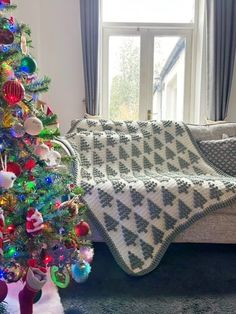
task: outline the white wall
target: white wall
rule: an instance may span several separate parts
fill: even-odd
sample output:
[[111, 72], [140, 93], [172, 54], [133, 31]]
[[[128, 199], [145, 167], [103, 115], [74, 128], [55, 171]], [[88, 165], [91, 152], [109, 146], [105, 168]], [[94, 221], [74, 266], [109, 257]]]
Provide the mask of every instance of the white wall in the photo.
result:
[[[59, 118], [62, 133], [66, 132], [69, 128], [70, 122], [73, 119], [82, 117], [85, 111], [83, 103], [84, 95], [84, 86], [82, 58], [80, 23], [79, 0], [13, 0], [19, 7], [13, 14], [18, 20], [26, 23], [31, 26], [33, 43], [35, 48], [32, 52], [38, 62], [40, 69], [40, 73], [50, 76], [52, 80], [51, 88], [48, 94], [43, 97], [51, 106]], [[233, 82], [227, 121], [236, 121], [236, 64], [235, 64]]]
[[29, 24], [32, 30], [32, 38], [35, 49], [31, 51], [32, 55], [36, 58], [39, 66], [41, 75], [48, 75], [52, 80], [50, 91], [41, 98], [47, 102], [58, 116], [62, 133], [66, 132], [69, 128], [71, 119], [82, 117], [85, 111], [83, 101], [84, 97], [84, 87], [83, 70], [81, 42], [80, 21], [79, 0], [74, 0], [15, 0], [14, 3], [18, 4], [18, 8], [13, 14], [18, 20]]

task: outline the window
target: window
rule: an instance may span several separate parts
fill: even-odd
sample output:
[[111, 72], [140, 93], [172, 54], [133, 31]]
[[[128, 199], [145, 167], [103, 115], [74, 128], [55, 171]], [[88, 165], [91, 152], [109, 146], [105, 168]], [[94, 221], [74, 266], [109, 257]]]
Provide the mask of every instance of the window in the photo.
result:
[[169, 119], [189, 121], [191, 108], [191, 88], [193, 73], [193, 67], [195, 55], [193, 49], [194, 35], [196, 20], [194, 16], [195, 0], [103, 0], [102, 7], [102, 76], [102, 85], [101, 100], [102, 116], [116, 120], [144, 120], [153, 118], [158, 120]]

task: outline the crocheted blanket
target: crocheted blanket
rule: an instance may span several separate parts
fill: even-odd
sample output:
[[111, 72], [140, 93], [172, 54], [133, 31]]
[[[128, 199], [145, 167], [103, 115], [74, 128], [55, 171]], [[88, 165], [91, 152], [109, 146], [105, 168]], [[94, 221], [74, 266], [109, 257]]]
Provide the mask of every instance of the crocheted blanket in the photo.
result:
[[136, 275], [142, 275], [148, 273], [156, 267], [170, 244], [176, 235], [209, 212], [228, 205], [236, 200], [236, 178], [228, 176], [216, 169], [205, 160], [198, 149], [187, 127], [184, 123], [169, 121], [126, 122], [102, 120], [76, 120], [66, 137], [76, 150], [78, 155], [77, 183], [81, 185], [85, 191], [84, 200], [88, 206], [90, 215], [106, 241], [119, 265], [129, 274]]

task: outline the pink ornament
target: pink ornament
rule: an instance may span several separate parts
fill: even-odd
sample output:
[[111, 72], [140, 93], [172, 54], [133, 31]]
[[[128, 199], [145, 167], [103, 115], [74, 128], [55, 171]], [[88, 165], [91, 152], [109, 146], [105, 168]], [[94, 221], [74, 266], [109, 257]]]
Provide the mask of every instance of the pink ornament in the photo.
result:
[[34, 136], [38, 135], [43, 129], [43, 125], [41, 120], [36, 117], [33, 116], [26, 119], [24, 123], [24, 127], [27, 134]]
[[80, 247], [79, 251], [79, 255], [81, 259], [89, 263], [91, 263], [93, 259], [94, 254], [94, 250], [93, 248], [84, 246], [85, 247]]
[[29, 208], [26, 219], [27, 219], [26, 226], [26, 232], [32, 235], [36, 235], [42, 232], [42, 231], [44, 227], [43, 223], [43, 219], [42, 215], [37, 209], [33, 208]]
[[50, 150], [48, 146], [44, 144], [38, 144], [40, 145], [36, 145], [34, 149], [34, 153], [38, 156], [39, 156], [41, 160], [44, 160], [45, 159], [47, 154], [48, 154]]

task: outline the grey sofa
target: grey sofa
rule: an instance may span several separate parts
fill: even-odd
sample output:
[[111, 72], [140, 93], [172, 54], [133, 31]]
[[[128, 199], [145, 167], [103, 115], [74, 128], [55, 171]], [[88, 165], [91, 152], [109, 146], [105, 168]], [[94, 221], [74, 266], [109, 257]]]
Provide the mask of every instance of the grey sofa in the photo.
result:
[[[201, 219], [194, 224], [176, 237], [175, 242], [184, 242], [207, 243], [236, 243], [236, 202], [234, 205], [218, 210], [211, 214]], [[221, 140], [225, 136], [232, 137], [236, 137], [236, 123], [217, 123], [219, 124], [201, 125], [197, 125], [189, 124], [188, 126], [190, 130], [195, 141], [216, 140]], [[103, 241], [103, 239], [91, 222], [90, 223], [92, 231], [92, 241]], [[235, 159], [236, 157], [236, 149], [235, 151]]]
[[[211, 243], [236, 243], [236, 202], [235, 205], [221, 209], [201, 219], [177, 236], [174, 242]], [[221, 140], [223, 135], [226, 135], [230, 137], [236, 137], [236, 123], [218, 123], [220, 124], [200, 125], [194, 125], [189, 124], [188, 126], [193, 136], [196, 141], [207, 140]], [[97, 241], [103, 241], [103, 239], [99, 233], [94, 226], [90, 222], [92, 231], [92, 240]]]
[[[228, 207], [219, 210], [201, 219], [194, 224], [176, 237], [175, 242], [186, 242], [209, 243], [236, 243], [236, 203], [232, 206]], [[192, 134], [197, 141], [204, 140], [220, 140], [224, 134], [230, 137], [236, 137], [236, 123], [220, 123], [218, 124], [206, 125], [202, 126], [196, 125], [189, 125], [189, 129], [191, 130]], [[235, 159], [236, 157], [236, 150], [235, 152]]]

